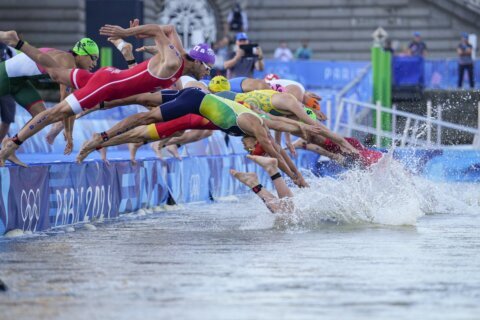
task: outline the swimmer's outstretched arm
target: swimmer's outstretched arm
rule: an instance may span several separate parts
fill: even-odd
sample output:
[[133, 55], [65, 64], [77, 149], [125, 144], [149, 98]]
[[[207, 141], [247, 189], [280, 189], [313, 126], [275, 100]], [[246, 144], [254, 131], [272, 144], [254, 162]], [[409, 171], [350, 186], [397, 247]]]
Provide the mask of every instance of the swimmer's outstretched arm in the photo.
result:
[[304, 179], [303, 176], [289, 156], [285, 150], [281, 148], [281, 146], [277, 144], [276, 146], [278, 151], [290, 169], [294, 173], [297, 178], [297, 179], [293, 181], [300, 187], [309, 187], [309, 186]]
[[[278, 159], [278, 165], [282, 171], [286, 173], [291, 179], [295, 181], [298, 177], [291, 170], [281, 155], [274, 146], [275, 142], [269, 137], [267, 131], [265, 127], [261, 125], [254, 125], [250, 127], [250, 129], [256, 139], [266, 153], [272, 157]], [[244, 120], [240, 116], [237, 121], [237, 124]]]
[[301, 139], [296, 140], [293, 145], [295, 148], [302, 149], [314, 152], [320, 155], [325, 156], [335, 161], [341, 165], [344, 165], [345, 159], [345, 157], [340, 154], [330, 152], [318, 145], [313, 143], [307, 143], [305, 140]]
[[124, 37], [135, 36], [141, 38], [155, 38], [157, 45], [158, 50], [158, 45], [162, 46], [165, 45], [161, 38], [166, 38], [178, 49], [182, 55], [185, 51], [178, 35], [174, 26], [172, 25], [165, 25], [149, 24], [137, 26], [125, 29], [119, 26], [108, 24], [100, 28], [100, 34], [113, 37], [126, 38]]
[[264, 118], [264, 122], [267, 126], [269, 128], [277, 131], [291, 133], [297, 136], [301, 137], [305, 139], [309, 139], [309, 134], [318, 134], [322, 130], [315, 126], [307, 125], [303, 123], [289, 119], [281, 117], [275, 117], [277, 118], [265, 119]]
[[41, 65], [46, 68], [57, 68], [61, 67], [52, 57], [47, 54], [42, 52], [37, 48], [27, 43], [20, 40], [16, 32], [17, 31], [10, 31], [4, 32], [0, 31], [0, 42], [3, 42], [22, 51], [24, 53], [30, 58], [37, 63]]
[[295, 147], [294, 147], [291, 139], [291, 135], [290, 133], [286, 133], [285, 136], [286, 145], [291, 154], [295, 157], [296, 157], [296, 151]]

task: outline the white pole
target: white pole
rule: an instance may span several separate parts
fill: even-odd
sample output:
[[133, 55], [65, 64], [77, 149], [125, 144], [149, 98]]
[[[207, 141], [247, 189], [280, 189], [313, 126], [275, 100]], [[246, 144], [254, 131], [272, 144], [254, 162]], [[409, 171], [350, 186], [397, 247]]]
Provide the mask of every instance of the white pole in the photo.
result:
[[[475, 147], [480, 148], [480, 101], [477, 106], [477, 126], [478, 132], [476, 136], [476, 142]], [[474, 141], [475, 143], [475, 140]]]
[[350, 137], [352, 136], [352, 128], [355, 121], [354, 117], [355, 117], [354, 113], [353, 112], [353, 104], [350, 103], [348, 106], [348, 124], [349, 124], [348, 128], [348, 132], [347, 136]]
[[432, 113], [432, 102], [433, 101], [429, 100], [427, 102], [427, 117], [426, 121], [427, 131], [427, 145], [430, 146], [431, 144], [431, 133], [432, 125], [431, 121]]
[[344, 108], [344, 100], [342, 99], [341, 98], [340, 105], [335, 106], [336, 108], [336, 113], [335, 126], [333, 131], [335, 132], [339, 132], [340, 122], [343, 112]]
[[326, 107], [327, 125], [328, 129], [331, 130], [332, 128], [332, 102], [329, 98], [326, 103]]
[[392, 124], [392, 131], [393, 135], [392, 146], [394, 146], [395, 148], [396, 142], [395, 144], [396, 136], [396, 114], [397, 108], [396, 104], [393, 104], [392, 107], [392, 117], [393, 115]]
[[377, 148], [381, 147], [381, 102], [379, 101], [377, 101], [376, 106], [376, 146]]
[[[437, 127], [437, 146], [440, 146], [441, 144], [442, 131], [442, 127], [441, 124], [438, 124]], [[437, 108], [437, 119], [438, 121], [442, 121], [442, 106], [440, 103]]]
[[407, 139], [408, 134], [410, 127], [411, 119], [412, 118], [408, 117], [405, 124], [401, 141], [401, 147], [404, 147]]

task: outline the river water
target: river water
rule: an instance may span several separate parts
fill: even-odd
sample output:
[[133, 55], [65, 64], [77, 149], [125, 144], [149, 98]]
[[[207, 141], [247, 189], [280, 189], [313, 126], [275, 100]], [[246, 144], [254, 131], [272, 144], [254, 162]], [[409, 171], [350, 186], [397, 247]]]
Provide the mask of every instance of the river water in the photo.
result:
[[0, 319], [321, 319], [480, 319], [480, 185], [433, 183], [411, 175], [391, 166], [385, 175], [385, 168], [366, 173], [350, 173], [339, 179], [312, 179], [310, 190], [295, 190], [296, 213], [271, 215], [254, 195], [247, 195], [234, 200], [212, 204], [187, 205], [180, 208], [143, 216], [131, 215], [110, 222], [96, 223], [96, 231], [78, 225], [75, 232], [57, 230], [15, 239], [0, 239], [0, 277], [8, 287], [7, 292], [0, 292]]

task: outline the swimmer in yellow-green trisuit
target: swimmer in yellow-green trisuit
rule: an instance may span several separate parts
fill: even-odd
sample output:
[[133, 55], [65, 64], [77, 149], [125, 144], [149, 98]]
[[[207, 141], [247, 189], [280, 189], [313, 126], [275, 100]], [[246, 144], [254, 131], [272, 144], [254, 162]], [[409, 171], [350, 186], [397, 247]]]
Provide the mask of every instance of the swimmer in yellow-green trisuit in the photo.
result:
[[114, 137], [124, 133], [136, 127], [143, 125], [176, 119], [188, 114], [197, 114], [207, 119], [223, 131], [233, 135], [246, 135], [255, 137], [259, 142], [267, 153], [278, 160], [279, 166], [294, 182], [301, 186], [305, 186], [306, 184], [302, 177], [297, 173], [292, 171], [278, 150], [280, 149], [269, 135], [268, 129], [265, 125], [263, 120], [258, 114], [236, 102], [210, 94], [208, 94], [197, 88], [188, 88], [180, 91], [168, 90], [162, 91], [161, 98], [161, 106], [150, 111], [133, 115], [118, 123], [114, 127], [107, 131], [100, 134], [95, 134], [92, 139], [85, 143], [76, 160], [81, 162], [87, 155], [105, 142]]

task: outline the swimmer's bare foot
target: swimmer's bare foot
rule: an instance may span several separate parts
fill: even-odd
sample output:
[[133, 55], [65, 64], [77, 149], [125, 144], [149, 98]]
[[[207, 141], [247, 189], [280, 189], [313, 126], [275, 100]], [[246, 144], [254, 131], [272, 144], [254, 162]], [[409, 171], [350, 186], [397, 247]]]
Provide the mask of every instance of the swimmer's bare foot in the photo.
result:
[[66, 145], [64, 151], [64, 155], [70, 155], [73, 150], [73, 139], [71, 138], [67, 138], [65, 139], [66, 141]]
[[139, 148], [145, 144], [141, 142], [137, 143], [128, 143], [128, 147], [130, 154], [130, 160], [133, 166], [137, 164], [136, 158], [136, 154], [138, 149]]
[[5, 164], [5, 160], [10, 158], [15, 152], [19, 147], [16, 143], [9, 139], [4, 139], [2, 143], [2, 148], [0, 151], [0, 166], [4, 166]]
[[18, 35], [17, 35], [16, 31], [0, 31], [0, 42], [2, 42], [6, 43], [11, 46], [15, 46], [18, 43], [19, 39]]
[[99, 149], [98, 151], [100, 154], [101, 159], [106, 165], [110, 165], [110, 163], [108, 159], [107, 158], [107, 148], [104, 147], [104, 148]]
[[50, 130], [47, 134], [45, 138], [48, 144], [52, 145], [55, 139], [58, 135], [64, 128], [63, 121], [58, 121], [60, 122], [55, 123], [52, 125]]
[[[95, 133], [90, 140], [84, 142], [84, 143], [78, 154], [76, 159], [77, 163], [81, 163], [89, 154], [95, 150], [97, 146], [101, 145], [102, 138], [100, 134]], [[99, 140], [101, 141], [99, 143], [98, 139]]]
[[230, 173], [230, 174], [245, 185], [249, 187], [249, 188], [253, 188], [259, 184], [259, 181], [256, 173], [245, 172], [247, 173], [237, 171], [231, 168]]
[[161, 141], [158, 141], [151, 143], [151, 145], [150, 145], [153, 150], [158, 158], [161, 160], [163, 160], [162, 150], [163, 144], [162, 146]]
[[178, 149], [176, 145], [170, 145], [166, 147], [166, 150], [173, 156], [177, 159], [181, 161], [182, 159], [178, 151]]
[[8, 160], [15, 164], [19, 166], [26, 167], [28, 167], [28, 165], [20, 160], [21, 159], [18, 159], [15, 153], [13, 154], [6, 159]]
[[247, 157], [262, 167], [269, 175], [273, 175], [278, 172], [278, 160], [274, 158], [259, 156], [257, 156], [247, 155]]

